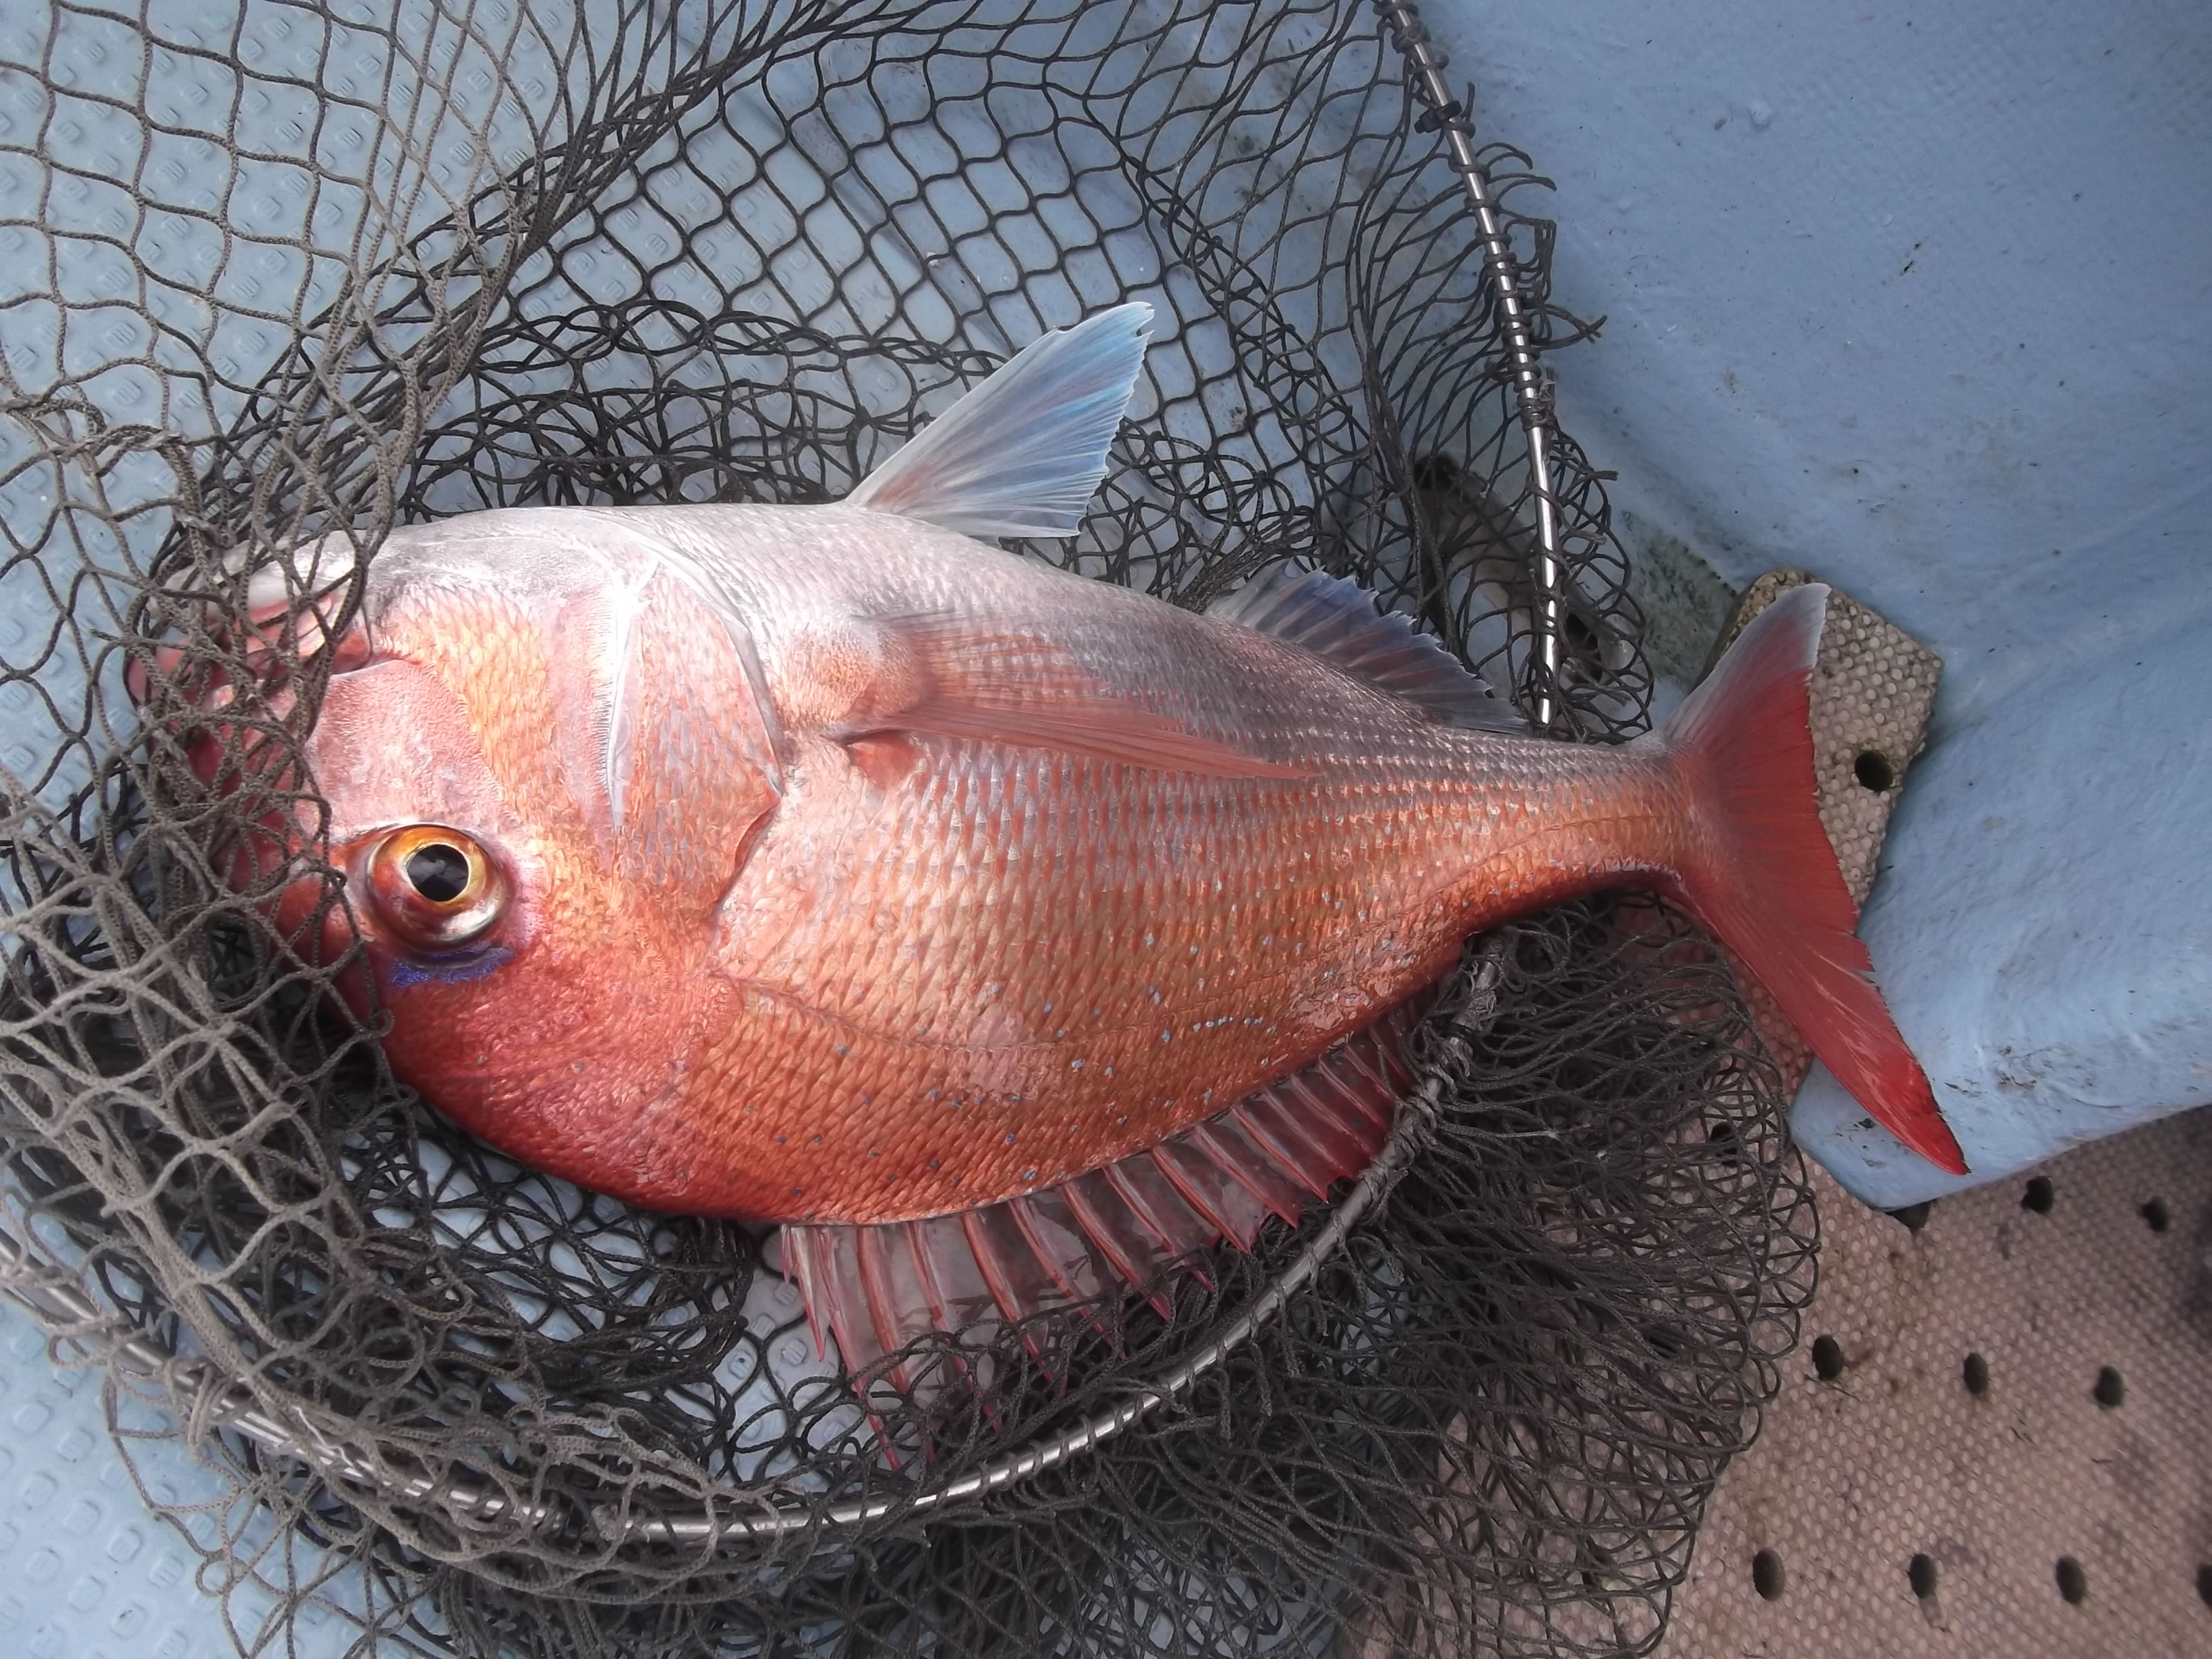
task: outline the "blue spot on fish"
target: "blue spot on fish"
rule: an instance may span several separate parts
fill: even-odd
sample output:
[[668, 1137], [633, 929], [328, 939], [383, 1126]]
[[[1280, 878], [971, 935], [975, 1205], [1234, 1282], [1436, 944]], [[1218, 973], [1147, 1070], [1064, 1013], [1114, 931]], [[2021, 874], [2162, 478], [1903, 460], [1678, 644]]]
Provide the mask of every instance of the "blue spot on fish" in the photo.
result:
[[397, 958], [390, 965], [387, 988], [394, 991], [428, 982], [451, 984], [468, 983], [483, 978], [512, 960], [514, 952], [507, 948], [496, 946], [465, 958], [419, 963]]

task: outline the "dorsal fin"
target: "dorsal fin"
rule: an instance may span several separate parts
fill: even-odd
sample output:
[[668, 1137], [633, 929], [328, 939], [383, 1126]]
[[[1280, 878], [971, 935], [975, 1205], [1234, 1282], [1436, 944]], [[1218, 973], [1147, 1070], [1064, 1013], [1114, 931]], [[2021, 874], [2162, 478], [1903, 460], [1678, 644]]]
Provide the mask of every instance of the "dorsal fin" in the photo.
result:
[[1527, 734], [1529, 727], [1522, 714], [1432, 638], [1417, 631], [1405, 617], [1376, 610], [1369, 592], [1348, 580], [1279, 562], [1209, 607], [1207, 614], [1297, 644], [1379, 688], [1405, 699], [1441, 722], [1468, 728]]
[[1066, 537], [1075, 533], [1108, 466], [1108, 452], [1134, 390], [1153, 314], [1151, 306], [1133, 301], [1091, 317], [1071, 329], [1048, 333], [1024, 348], [872, 471], [848, 497], [848, 504], [921, 520], [966, 534], [979, 536]]

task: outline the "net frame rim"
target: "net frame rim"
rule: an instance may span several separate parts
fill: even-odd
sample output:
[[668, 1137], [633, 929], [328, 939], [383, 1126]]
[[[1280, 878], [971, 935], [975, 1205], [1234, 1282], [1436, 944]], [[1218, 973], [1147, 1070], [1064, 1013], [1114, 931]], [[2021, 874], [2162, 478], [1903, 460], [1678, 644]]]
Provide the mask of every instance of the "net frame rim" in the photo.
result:
[[1408, 89], [1424, 110], [1413, 124], [1415, 132], [1442, 134], [1448, 167], [1458, 176], [1480, 230], [1483, 270], [1498, 298], [1499, 325], [1511, 363], [1513, 398], [1522, 432], [1535, 520], [1531, 559], [1536, 593], [1534, 683], [1530, 710], [1534, 729], [1541, 735], [1571, 735], [1571, 723], [1560, 721], [1565, 610], [1558, 495], [1553, 478], [1551, 455], [1555, 432], [1553, 382], [1528, 315], [1529, 303], [1498, 197], [1466, 114], [1473, 88], [1464, 99], [1453, 99], [1443, 73], [1449, 58], [1434, 41], [1414, 0], [1374, 0], [1384, 33], [1405, 64]]

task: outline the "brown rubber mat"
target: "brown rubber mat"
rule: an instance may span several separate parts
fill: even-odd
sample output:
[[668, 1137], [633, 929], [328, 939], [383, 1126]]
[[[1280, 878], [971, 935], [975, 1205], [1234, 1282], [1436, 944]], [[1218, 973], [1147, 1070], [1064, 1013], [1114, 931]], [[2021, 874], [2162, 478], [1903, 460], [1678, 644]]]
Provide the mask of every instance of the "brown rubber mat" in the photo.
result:
[[1712, 1500], [1662, 1655], [1674, 1659], [2148, 1659], [2212, 1655], [2212, 1112], [2198, 1110], [2069, 1152], [2034, 1174], [1936, 1201], [1918, 1231], [1858, 1203], [1816, 1171], [1823, 1231], [1820, 1289], [1759, 1440], [1727, 1471]]

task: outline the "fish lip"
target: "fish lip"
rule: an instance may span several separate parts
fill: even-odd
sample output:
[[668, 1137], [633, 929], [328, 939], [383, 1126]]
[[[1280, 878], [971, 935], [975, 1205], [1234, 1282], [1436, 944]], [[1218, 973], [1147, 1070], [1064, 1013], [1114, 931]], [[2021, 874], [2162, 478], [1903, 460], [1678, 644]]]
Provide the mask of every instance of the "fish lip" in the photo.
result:
[[[293, 593], [276, 564], [267, 562], [250, 580], [240, 605], [202, 604], [199, 612], [203, 634], [242, 662], [245, 672], [270, 697], [290, 686], [300, 667], [321, 657], [331, 675], [360, 670], [381, 659], [371, 637], [366, 591], [342, 632], [334, 629], [349, 586], [356, 578], [350, 556], [334, 580]], [[216, 713], [235, 702], [241, 678], [230, 665], [221, 661], [192, 663], [187, 647], [173, 641], [173, 626], [149, 643], [145, 654], [132, 653], [124, 668], [125, 687], [135, 704], [143, 708], [157, 697], [157, 679], [175, 689], [188, 708]], [[181, 592], [174, 596], [189, 609], [191, 601]], [[175, 574], [163, 586], [173, 589]]]

